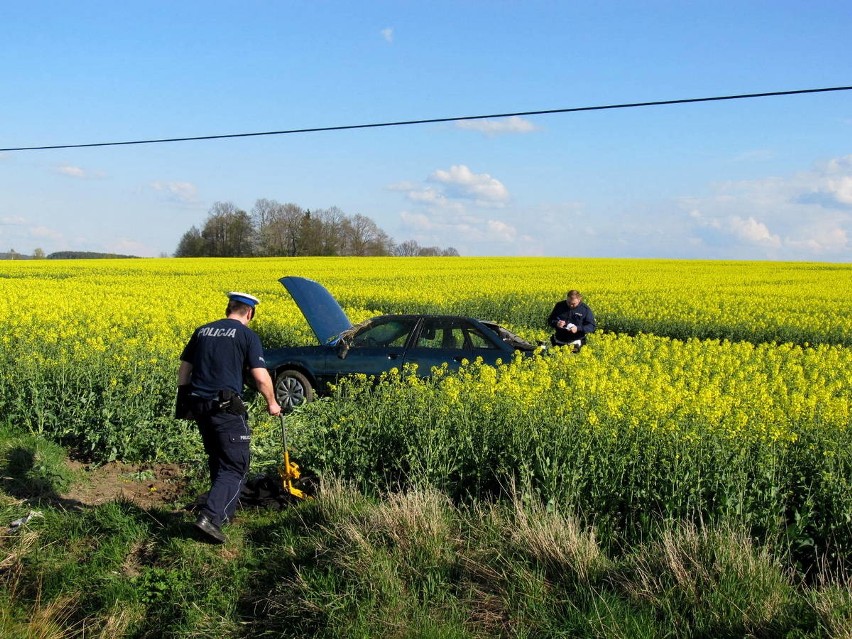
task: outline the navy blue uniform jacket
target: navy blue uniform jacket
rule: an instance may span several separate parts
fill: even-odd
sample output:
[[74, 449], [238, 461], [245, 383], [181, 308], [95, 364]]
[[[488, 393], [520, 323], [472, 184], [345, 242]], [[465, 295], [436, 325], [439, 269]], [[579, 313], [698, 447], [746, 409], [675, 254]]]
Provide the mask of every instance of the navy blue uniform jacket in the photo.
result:
[[[555, 329], [555, 336], [558, 341], [568, 343], [579, 339], [582, 343], [586, 343], [586, 335], [595, 331], [596, 327], [596, 322], [592, 311], [583, 301], [574, 308], [570, 308], [567, 301], [563, 300], [556, 304], [548, 318], [548, 324]], [[562, 328], [557, 328], [556, 324], [559, 319], [577, 326], [577, 333]]]

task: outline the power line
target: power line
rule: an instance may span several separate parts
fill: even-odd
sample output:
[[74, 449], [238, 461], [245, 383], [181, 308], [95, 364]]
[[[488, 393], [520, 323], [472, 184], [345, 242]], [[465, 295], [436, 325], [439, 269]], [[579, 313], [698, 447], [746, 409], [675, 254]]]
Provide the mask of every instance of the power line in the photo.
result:
[[362, 124], [305, 128], [274, 131], [198, 136], [109, 142], [0, 148], [0, 152], [28, 151], [136, 145], [267, 136], [387, 127], [415, 125], [538, 115], [621, 109], [733, 100], [832, 92], [852, 90], [852, 86], [820, 88], [695, 98], [565, 108], [482, 115], [422, 119]]

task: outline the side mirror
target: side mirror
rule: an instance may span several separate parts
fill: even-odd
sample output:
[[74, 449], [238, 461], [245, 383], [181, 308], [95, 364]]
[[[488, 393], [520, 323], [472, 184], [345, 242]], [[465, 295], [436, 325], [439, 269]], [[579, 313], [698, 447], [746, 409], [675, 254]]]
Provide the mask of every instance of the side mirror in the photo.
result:
[[349, 345], [345, 340], [341, 340], [337, 347], [337, 355], [340, 360], [345, 359], [348, 354], [349, 349]]

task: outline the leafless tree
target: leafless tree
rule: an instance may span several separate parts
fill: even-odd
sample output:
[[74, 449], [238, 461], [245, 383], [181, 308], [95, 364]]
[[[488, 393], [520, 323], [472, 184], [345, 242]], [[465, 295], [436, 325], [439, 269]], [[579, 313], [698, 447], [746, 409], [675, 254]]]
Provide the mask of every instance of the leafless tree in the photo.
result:
[[357, 213], [353, 218], [349, 219], [345, 229], [346, 247], [345, 254], [353, 256], [378, 256], [390, 254], [391, 241], [387, 234], [378, 227], [373, 220]]
[[319, 228], [321, 235], [319, 245], [319, 255], [328, 256], [336, 256], [344, 254], [346, 220], [347, 218], [343, 211], [337, 207], [331, 207], [328, 209], [321, 209], [314, 212], [314, 219], [318, 220], [321, 225]]
[[301, 242], [301, 232], [300, 225], [304, 212], [298, 205], [291, 203], [281, 205], [274, 201], [264, 200], [260, 207], [255, 206], [255, 223], [261, 216], [265, 224], [259, 232], [259, 247], [262, 254], [272, 256], [295, 256], [299, 254]]
[[414, 240], [408, 240], [394, 246], [393, 250], [393, 254], [397, 256], [405, 257], [418, 256], [421, 246]]

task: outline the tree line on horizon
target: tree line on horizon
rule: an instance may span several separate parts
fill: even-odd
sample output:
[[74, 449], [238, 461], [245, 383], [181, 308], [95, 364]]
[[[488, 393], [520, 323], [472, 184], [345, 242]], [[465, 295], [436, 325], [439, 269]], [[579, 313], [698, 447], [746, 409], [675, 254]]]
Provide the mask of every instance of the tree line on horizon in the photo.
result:
[[0, 260], [41, 260], [45, 259], [50, 260], [87, 259], [138, 259], [138, 256], [122, 254], [109, 253], [85, 251], [59, 251], [47, 254], [40, 248], [36, 248], [32, 255], [19, 253], [13, 249], [8, 252], [0, 252]]
[[249, 213], [230, 202], [214, 202], [202, 227], [193, 226], [180, 238], [174, 257], [286, 257], [311, 256], [459, 256], [456, 248], [422, 247], [413, 239], [398, 244], [370, 218], [359, 214], [350, 217], [337, 207], [311, 211], [292, 203], [282, 204], [274, 200], [258, 199]]

